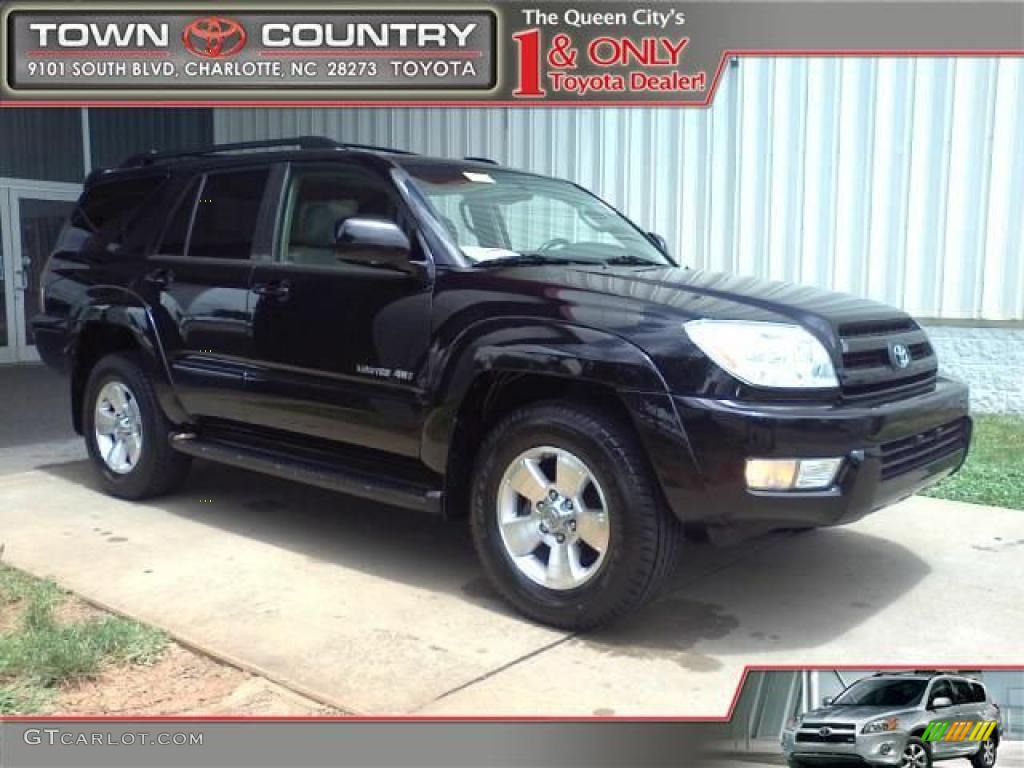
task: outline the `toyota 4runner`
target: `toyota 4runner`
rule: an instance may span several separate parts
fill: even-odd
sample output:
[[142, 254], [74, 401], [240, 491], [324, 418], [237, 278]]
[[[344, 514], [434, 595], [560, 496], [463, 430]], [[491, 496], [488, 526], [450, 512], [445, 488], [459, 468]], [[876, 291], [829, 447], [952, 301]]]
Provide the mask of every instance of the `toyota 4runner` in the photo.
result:
[[644, 232], [605, 203], [572, 183], [503, 168], [485, 160], [452, 161], [311, 137], [139, 155], [91, 176], [46, 268], [34, 335], [44, 361], [69, 376], [71, 413], [106, 490], [123, 499], [142, 499], [169, 492], [184, 480], [191, 458], [211, 460], [450, 518], [468, 516], [482, 564], [501, 593], [524, 614], [552, 625], [580, 630], [610, 620], [653, 596], [678, 558], [683, 523], [712, 538], [736, 529], [801, 528], [845, 524], [952, 474], [966, 458], [971, 431], [966, 387], [937, 375], [936, 357], [925, 333], [907, 314], [877, 303], [812, 288], [679, 268], [658, 236]]
[[964, 676], [927, 673], [881, 674], [859, 680], [834, 699], [826, 698], [823, 707], [794, 718], [787, 724], [782, 736], [782, 747], [791, 768], [830, 764], [929, 768], [934, 761], [956, 758], [969, 758], [975, 768], [995, 767], [1001, 733], [1000, 712], [981, 682]]

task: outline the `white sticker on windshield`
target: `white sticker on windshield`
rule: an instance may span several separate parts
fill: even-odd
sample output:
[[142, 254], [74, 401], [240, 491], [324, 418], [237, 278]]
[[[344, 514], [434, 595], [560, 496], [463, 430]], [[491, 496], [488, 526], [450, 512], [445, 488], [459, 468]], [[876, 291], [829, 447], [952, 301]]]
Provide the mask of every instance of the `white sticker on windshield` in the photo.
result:
[[479, 183], [495, 184], [496, 182], [491, 175], [483, 172], [464, 171], [464, 175], [468, 180]]
[[472, 259], [477, 262], [482, 262], [502, 258], [514, 257], [520, 255], [518, 252], [502, 248], [494, 248], [468, 245], [462, 247], [463, 252]]

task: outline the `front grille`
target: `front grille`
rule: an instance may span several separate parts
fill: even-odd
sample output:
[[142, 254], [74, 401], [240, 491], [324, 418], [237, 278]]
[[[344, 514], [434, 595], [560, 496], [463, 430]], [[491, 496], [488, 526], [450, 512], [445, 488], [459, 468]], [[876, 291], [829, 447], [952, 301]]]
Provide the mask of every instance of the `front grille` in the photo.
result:
[[825, 727], [831, 728], [833, 730], [844, 730], [851, 731], [855, 730], [855, 724], [849, 723], [832, 723], [820, 722], [816, 723], [810, 722], [804, 722], [801, 727], [805, 729], [814, 729], [816, 730]]
[[886, 443], [881, 446], [882, 464], [882, 479], [887, 480], [928, 465], [936, 461], [966, 449], [969, 436], [968, 423], [966, 419], [961, 419], [910, 437]]
[[846, 324], [840, 328], [841, 335], [845, 337], [872, 336], [900, 333], [916, 330], [918, 326], [912, 318], [904, 317], [884, 320], [866, 321]]
[[[839, 375], [843, 398], [849, 402], [881, 401], [909, 397], [928, 392], [934, 388], [937, 375], [937, 359], [924, 331], [910, 318], [849, 323], [841, 326], [839, 332], [843, 350], [842, 365]], [[897, 343], [907, 347], [910, 359], [907, 368], [899, 368], [894, 364], [892, 349]]]
[[[882, 348], [844, 354], [843, 359], [844, 368], [849, 369], [886, 367], [891, 365], [888, 345]], [[929, 342], [922, 342], [915, 344], [908, 345], [912, 360], [921, 360], [935, 355]]]
[[830, 726], [834, 731], [824, 736], [816, 731], [808, 732], [798, 732], [794, 740], [799, 743], [834, 744], [854, 744], [856, 740], [855, 732], [851, 731], [837, 731], [834, 726]]

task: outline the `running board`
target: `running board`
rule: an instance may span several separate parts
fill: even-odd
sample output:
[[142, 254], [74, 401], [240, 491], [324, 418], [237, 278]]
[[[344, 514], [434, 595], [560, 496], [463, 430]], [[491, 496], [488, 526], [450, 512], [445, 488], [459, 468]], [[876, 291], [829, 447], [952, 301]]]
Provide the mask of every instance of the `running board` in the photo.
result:
[[385, 477], [351, 470], [344, 467], [303, 461], [267, 451], [202, 439], [190, 433], [170, 435], [170, 444], [176, 450], [190, 456], [253, 471], [382, 503], [437, 515], [443, 515], [442, 491], [424, 486], [415, 485]]

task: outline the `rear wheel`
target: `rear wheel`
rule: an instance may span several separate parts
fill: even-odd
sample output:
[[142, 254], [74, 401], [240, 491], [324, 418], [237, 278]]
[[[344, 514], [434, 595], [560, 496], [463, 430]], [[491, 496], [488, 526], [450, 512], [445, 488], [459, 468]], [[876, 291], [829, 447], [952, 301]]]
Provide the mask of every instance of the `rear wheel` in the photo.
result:
[[168, 437], [173, 428], [160, 409], [153, 386], [134, 355], [116, 354], [105, 357], [97, 363], [89, 377], [83, 405], [83, 427], [88, 451], [105, 490], [115, 496], [136, 500], [166, 494], [181, 485], [190, 466], [190, 458], [171, 449]]
[[675, 566], [682, 537], [679, 523], [664, 506], [645, 456], [628, 424], [586, 405], [558, 402], [529, 406], [510, 415], [495, 427], [483, 444], [475, 473], [472, 500], [472, 523], [475, 545], [488, 574], [506, 600], [530, 618], [562, 629], [583, 630], [605, 623], [651, 599]]
[[996, 765], [997, 757], [997, 750], [998, 746], [994, 736], [990, 736], [986, 741], [982, 743], [975, 755], [971, 757], [971, 761], [974, 768], [992, 768]]

